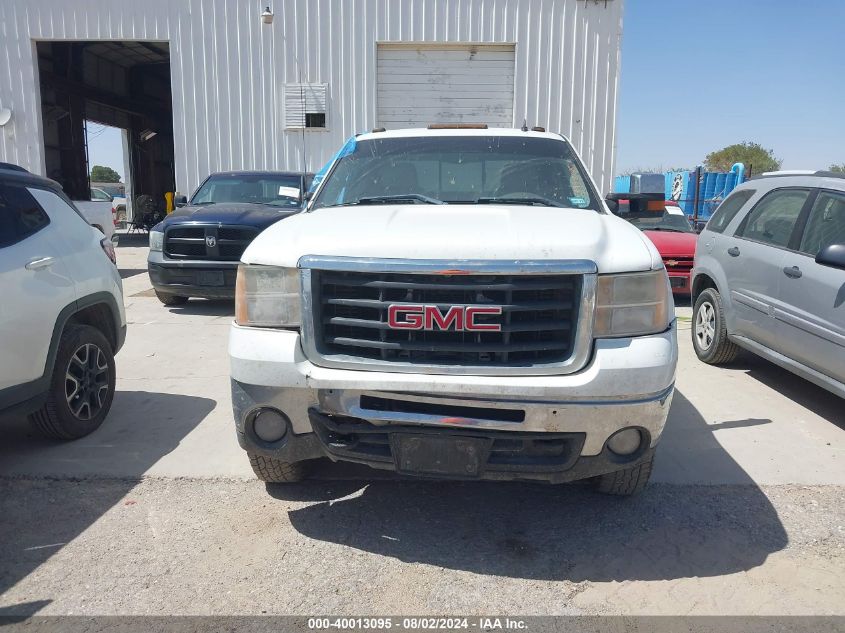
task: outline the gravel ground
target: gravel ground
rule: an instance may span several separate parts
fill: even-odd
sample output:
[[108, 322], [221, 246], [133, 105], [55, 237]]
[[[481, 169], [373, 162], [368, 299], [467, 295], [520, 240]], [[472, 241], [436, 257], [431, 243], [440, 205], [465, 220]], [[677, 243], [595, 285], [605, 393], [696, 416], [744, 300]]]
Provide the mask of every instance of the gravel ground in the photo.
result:
[[[642, 613], [647, 614], [842, 614], [845, 597], [841, 571], [845, 554], [845, 496], [840, 487], [652, 486], [645, 495], [627, 500], [596, 496], [587, 487], [343, 479], [284, 486], [226, 480], [148, 479], [142, 481], [17, 479], [0, 482], [0, 560], [4, 561], [0, 583], [4, 613], [75, 614], [401, 614], [405, 613], [516, 614]], [[765, 578], [773, 571], [789, 579], [789, 597]]]

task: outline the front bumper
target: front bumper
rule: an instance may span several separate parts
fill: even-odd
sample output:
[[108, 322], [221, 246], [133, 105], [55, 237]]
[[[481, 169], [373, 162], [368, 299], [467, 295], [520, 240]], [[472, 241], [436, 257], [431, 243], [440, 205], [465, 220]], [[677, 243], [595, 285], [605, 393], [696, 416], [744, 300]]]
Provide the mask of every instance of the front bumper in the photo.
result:
[[[595, 341], [591, 362], [579, 373], [553, 376], [498, 376], [430, 375], [326, 368], [314, 365], [304, 356], [297, 332], [232, 326], [229, 345], [234, 415], [239, 442], [246, 451], [290, 462], [323, 457], [405, 472], [398, 443], [404, 436], [434, 433], [473, 446], [481, 461], [477, 470], [466, 476], [488, 479], [536, 479], [559, 482], [611, 472], [647, 459], [660, 438], [671, 403], [677, 359], [675, 324], [666, 332], [653, 336]], [[290, 420], [289, 432], [279, 441], [268, 445], [256, 436], [250, 425], [256, 411], [266, 406], [283, 412]], [[644, 442], [638, 451], [624, 459], [607, 450], [606, 442], [618, 429], [638, 427]]]
[[691, 294], [691, 271], [673, 272], [675, 271], [667, 271], [670, 281], [670, 283], [673, 294], [688, 296]]
[[173, 260], [165, 257], [161, 252], [151, 251], [148, 258], [148, 271], [152, 285], [159, 293], [164, 294], [215, 299], [233, 299], [235, 295], [235, 285], [238, 262], [206, 260]]

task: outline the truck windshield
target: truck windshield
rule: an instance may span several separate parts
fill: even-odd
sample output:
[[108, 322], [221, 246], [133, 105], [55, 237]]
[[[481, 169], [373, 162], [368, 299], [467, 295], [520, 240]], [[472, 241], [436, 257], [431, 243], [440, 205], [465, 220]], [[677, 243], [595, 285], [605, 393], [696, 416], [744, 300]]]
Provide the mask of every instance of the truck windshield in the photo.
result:
[[297, 175], [285, 175], [263, 174], [255, 175], [233, 174], [231, 175], [214, 175], [207, 179], [191, 199], [191, 205], [223, 203], [248, 203], [288, 207], [298, 207], [301, 203], [301, 177]]
[[338, 159], [316, 197], [312, 208], [366, 204], [505, 204], [600, 209], [598, 199], [571, 147], [563, 140], [525, 136], [476, 136], [444, 135], [439, 136], [379, 138], [356, 142], [353, 151]]

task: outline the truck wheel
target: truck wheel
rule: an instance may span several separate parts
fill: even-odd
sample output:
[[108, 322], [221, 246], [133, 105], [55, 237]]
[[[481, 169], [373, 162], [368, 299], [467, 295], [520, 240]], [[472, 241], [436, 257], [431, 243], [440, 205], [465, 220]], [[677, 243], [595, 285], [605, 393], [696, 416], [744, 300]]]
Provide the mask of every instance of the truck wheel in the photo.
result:
[[304, 464], [300, 462], [294, 463], [290, 463], [259, 455], [249, 453], [248, 455], [252, 468], [258, 479], [265, 482], [278, 483], [289, 483], [298, 482], [304, 479], [306, 474]]
[[596, 488], [600, 493], [621, 496], [629, 496], [640, 492], [646, 487], [651, 475], [654, 458], [653, 454], [649, 459], [629, 468], [601, 475], [596, 478]]
[[170, 306], [174, 306], [183, 305], [188, 302], [188, 297], [184, 296], [167, 294], [161, 293], [159, 291], [155, 291], [156, 296], [163, 305]]
[[113, 400], [116, 382], [115, 363], [111, 345], [100, 331], [93, 327], [85, 325], [70, 325], [62, 332], [49, 389], [44, 405], [29, 416], [31, 423], [44, 436], [55, 439], [72, 440], [86, 436], [98, 428], [107, 416]]
[[733, 362], [739, 353], [739, 347], [728, 339], [721, 297], [718, 291], [713, 288], [707, 288], [698, 296], [693, 310], [692, 341], [696, 354], [700, 360], [708, 364], [717, 365]]

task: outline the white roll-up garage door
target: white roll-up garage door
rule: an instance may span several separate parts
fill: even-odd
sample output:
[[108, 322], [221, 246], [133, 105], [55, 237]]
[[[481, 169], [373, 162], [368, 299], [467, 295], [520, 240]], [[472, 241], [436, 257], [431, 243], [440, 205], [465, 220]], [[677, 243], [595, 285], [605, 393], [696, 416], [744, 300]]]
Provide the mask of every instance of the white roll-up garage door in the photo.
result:
[[390, 129], [426, 126], [431, 123], [486, 123], [492, 127], [513, 127], [514, 73], [515, 52], [513, 45], [456, 45], [378, 44], [378, 125]]

